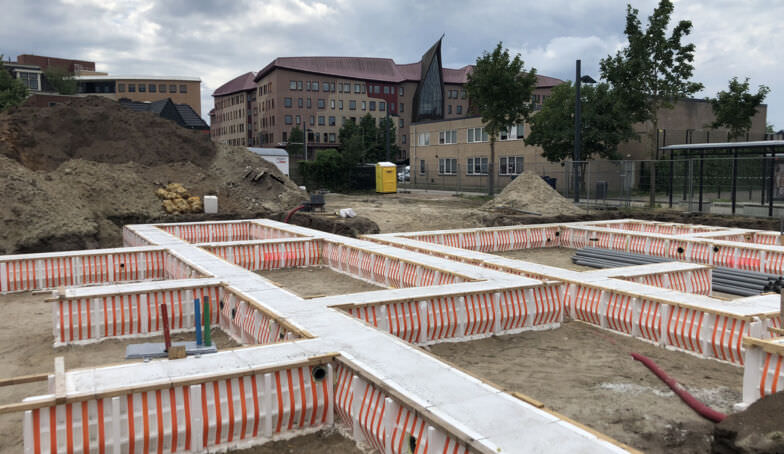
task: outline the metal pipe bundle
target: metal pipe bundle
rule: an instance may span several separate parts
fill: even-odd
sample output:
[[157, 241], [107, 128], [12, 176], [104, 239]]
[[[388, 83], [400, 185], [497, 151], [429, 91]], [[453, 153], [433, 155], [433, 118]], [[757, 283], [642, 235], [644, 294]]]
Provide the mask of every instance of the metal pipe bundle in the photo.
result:
[[[712, 290], [743, 296], [752, 296], [768, 291], [779, 291], [784, 284], [784, 279], [780, 276], [770, 274], [723, 267], [714, 267], [712, 274]], [[571, 261], [575, 264], [597, 268], [608, 268], [641, 265], [673, 261], [672, 259], [642, 254], [636, 254], [597, 248], [583, 248], [577, 250]]]

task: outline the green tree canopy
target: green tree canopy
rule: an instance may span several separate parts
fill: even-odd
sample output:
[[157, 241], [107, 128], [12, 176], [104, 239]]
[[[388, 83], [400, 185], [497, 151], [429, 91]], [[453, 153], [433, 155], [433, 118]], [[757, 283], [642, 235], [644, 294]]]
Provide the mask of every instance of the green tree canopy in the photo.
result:
[[[382, 117], [376, 126], [376, 121], [370, 114], [366, 114], [356, 123], [349, 121], [345, 122], [340, 129], [338, 135], [341, 145], [340, 150], [355, 157], [357, 163], [372, 163], [386, 160], [385, 135], [385, 127], [389, 127], [390, 145], [391, 156], [399, 156], [400, 149], [394, 142], [396, 131], [394, 124], [394, 117], [390, 117], [389, 123]], [[351, 151], [347, 145], [351, 142]]]
[[65, 95], [71, 95], [77, 93], [77, 82], [69, 72], [59, 67], [49, 66], [43, 73], [46, 83], [58, 93]]
[[304, 131], [297, 126], [294, 126], [289, 132], [286, 150], [293, 161], [294, 160], [304, 159]]
[[[585, 85], [581, 88], [582, 116], [583, 127], [582, 136], [582, 150], [586, 159], [600, 158], [613, 159], [617, 158], [617, 148], [620, 143], [636, 137], [631, 120], [620, 97], [608, 84], [603, 83], [596, 86]], [[551, 93], [541, 110], [532, 116], [530, 122], [530, 132], [525, 139], [526, 144], [542, 146], [543, 150], [542, 154], [548, 161], [559, 162], [572, 157], [574, 148], [574, 139], [575, 87], [570, 81], [553, 88]]]
[[7, 108], [21, 104], [27, 98], [27, 88], [22, 82], [14, 78], [4, 66], [2, 62], [3, 55], [0, 55], [0, 111], [6, 110]]
[[476, 65], [468, 77], [466, 88], [472, 107], [479, 113], [490, 140], [490, 157], [488, 169], [489, 179], [488, 193], [492, 196], [494, 189], [495, 144], [498, 134], [510, 126], [521, 122], [529, 117], [531, 95], [536, 85], [536, 71], [533, 67], [529, 72], [524, 69], [524, 64], [518, 53], [512, 58], [500, 41], [492, 53], [485, 52], [476, 61]]
[[752, 126], [752, 118], [756, 113], [758, 107], [762, 104], [770, 89], [764, 85], [760, 85], [756, 94], [751, 93], [749, 87], [749, 77], [744, 82], [740, 82], [737, 77], [733, 77], [729, 82], [728, 90], [718, 92], [717, 97], [710, 100], [713, 112], [717, 119], [709, 125], [713, 128], [726, 127], [729, 131], [730, 138], [738, 138], [744, 136]]
[[[661, 0], [648, 19], [647, 28], [643, 29], [638, 10], [627, 4], [627, 9], [625, 34], [628, 40], [626, 47], [613, 56], [603, 59], [600, 64], [602, 77], [610, 83], [621, 95], [633, 120], [643, 122], [648, 121], [652, 122], [650, 146], [650, 157], [654, 160], [657, 156], [655, 135], [658, 134], [658, 111], [662, 108], [672, 108], [674, 101], [694, 94], [703, 88], [702, 84], [689, 81], [693, 74], [694, 44], [683, 44], [683, 39], [691, 33], [692, 23], [686, 19], [678, 22], [667, 35], [674, 6], [670, 0]], [[655, 206], [655, 165], [650, 167], [650, 205]]]

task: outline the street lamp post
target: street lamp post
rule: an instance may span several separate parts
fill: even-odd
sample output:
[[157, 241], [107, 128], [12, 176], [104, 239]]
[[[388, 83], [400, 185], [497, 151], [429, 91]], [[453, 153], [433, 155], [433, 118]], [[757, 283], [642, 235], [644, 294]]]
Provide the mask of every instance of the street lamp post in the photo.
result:
[[580, 201], [580, 169], [582, 137], [581, 106], [581, 82], [591, 83], [597, 82], [589, 76], [581, 76], [581, 59], [576, 60], [576, 72], [575, 85], [576, 89], [575, 110], [575, 134], [573, 158], [574, 202], [576, 203]]

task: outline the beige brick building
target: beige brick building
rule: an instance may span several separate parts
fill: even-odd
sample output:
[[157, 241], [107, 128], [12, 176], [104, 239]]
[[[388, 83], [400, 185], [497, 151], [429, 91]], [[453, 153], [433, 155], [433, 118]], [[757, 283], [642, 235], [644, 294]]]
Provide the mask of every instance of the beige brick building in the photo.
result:
[[178, 76], [136, 76], [84, 75], [75, 76], [78, 86], [78, 93], [102, 96], [117, 100], [125, 98], [132, 101], [145, 102], [151, 102], [169, 98], [176, 104], [188, 104], [201, 116], [201, 99], [200, 95], [201, 81], [198, 77]]

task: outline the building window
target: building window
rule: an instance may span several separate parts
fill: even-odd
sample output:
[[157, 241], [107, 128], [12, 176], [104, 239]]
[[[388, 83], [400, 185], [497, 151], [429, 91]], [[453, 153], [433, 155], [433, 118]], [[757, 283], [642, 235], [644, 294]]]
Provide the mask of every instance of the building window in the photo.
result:
[[424, 119], [439, 119], [443, 117], [443, 81], [438, 58], [431, 58], [428, 69], [423, 76], [417, 92], [419, 96], [418, 105], [414, 106], [414, 114], [412, 120], [417, 121]]
[[407, 142], [407, 137], [406, 135], [402, 135], [401, 138], [401, 142], [402, 144], [406, 144]]
[[462, 114], [462, 105], [457, 105], [456, 108], [456, 113], [458, 114]]
[[339, 110], [343, 110], [344, 105], [343, 100], [339, 100], [338, 102], [338, 106]]
[[452, 105], [450, 105], [452, 104], [448, 105], [448, 109], [447, 113], [450, 114], [452, 114]]
[[183, 84], [182, 83], [179, 87], [179, 92], [182, 93], [187, 93], [187, 85]]
[[322, 91], [327, 92], [329, 92], [329, 83], [325, 83], [327, 82], [323, 83], [322, 84]]
[[354, 84], [354, 93], [361, 93], [361, 84]]
[[316, 116], [312, 115], [311, 114], [309, 122], [311, 126], [315, 125], [315, 117]]
[[430, 134], [431, 133], [428, 132], [424, 133], [420, 133], [418, 137], [418, 145], [421, 146], [426, 146], [430, 145]]
[[141, 93], [146, 92], [146, 84], [139, 84], [138, 87], [138, 91]]
[[289, 86], [290, 90], [296, 90], [297, 84], [295, 80], [290, 80], [290, 84]]
[[290, 115], [285, 115], [284, 118], [284, 123], [287, 125], [291, 125], [293, 122], [292, 116]]
[[[402, 113], [404, 112], [404, 105], [403, 103], [399, 103], [399, 112]], [[402, 88], [401, 89], [402, 91]]]
[[312, 100], [309, 96], [306, 101], [306, 106], [308, 109], [312, 108]]
[[344, 84], [340, 83], [338, 85], [338, 92], [341, 93], [343, 92], [343, 85]]
[[343, 86], [343, 91], [346, 93], [350, 93], [351, 91], [351, 84], [349, 83], [344, 83]]
[[379, 111], [384, 112], [386, 107], [386, 106], [385, 102], [380, 102], [378, 103], [379, 107]]
[[297, 81], [297, 90], [303, 90], [303, 81], [299, 80], [301, 81]]
[[303, 108], [304, 104], [304, 101], [302, 97], [298, 98], [298, 106], [299, 108]]
[[383, 89], [383, 93], [386, 94], [390, 94], [390, 87], [388, 86], [384, 86]]
[[499, 175], [519, 175], [523, 170], [523, 156], [512, 156], [508, 157], [500, 157]]
[[457, 144], [457, 130], [447, 130], [445, 131], [439, 131], [439, 144]]
[[125, 92], [125, 84], [121, 83], [119, 83], [118, 86], [118, 92]]
[[421, 176], [426, 174], [426, 161], [424, 160], [420, 160], [419, 172]]
[[318, 109], [325, 109], [325, 100], [323, 99], [318, 99], [317, 104]]
[[318, 119], [318, 125], [322, 126], [325, 125], [325, 116], [319, 116]]
[[352, 110], [356, 110], [356, 101], [354, 100], [350, 100], [349, 103], [349, 109]]
[[170, 84], [169, 86], [169, 90], [167, 90], [171, 93], [176, 93], [177, 89], [177, 86], [173, 84]]
[[336, 124], [336, 117], [334, 116], [329, 116], [329, 126], [335, 126]]
[[159, 92], [162, 93], [166, 93], [166, 84], [159, 84], [158, 89]]
[[471, 143], [486, 142], [489, 140], [488, 135], [484, 130], [484, 128], [481, 127], [477, 128], [468, 128], [467, 133], [467, 143]]
[[395, 110], [395, 104], [391, 102], [390, 101], [389, 106], [390, 112], [394, 112]]
[[[399, 96], [404, 96], [404, 87], [400, 86], [402, 87], [399, 87]], [[402, 112], [402, 109], [401, 110]]]
[[282, 133], [282, 141], [285, 142], [287, 141], [287, 132], [285, 131], [283, 132]]
[[336, 134], [334, 133], [329, 133], [329, 143], [335, 143], [336, 141]]
[[18, 72], [18, 77], [25, 86], [29, 89], [34, 90], [38, 90], [39, 85], [38, 82], [38, 74], [31, 72]]
[[467, 167], [466, 171], [467, 175], [487, 175], [488, 162], [488, 158], [484, 157], [478, 157], [474, 158], [467, 158]]
[[439, 158], [439, 175], [457, 175], [457, 159], [451, 158]]
[[523, 139], [524, 137], [524, 124], [519, 124], [515, 126], [515, 128], [514, 133], [518, 139]]
[[365, 111], [367, 108], [367, 103], [366, 101], [362, 101], [361, 104], [361, 110]]
[[148, 88], [150, 93], [155, 93], [157, 88], [158, 87], [154, 84], [149, 84], [149, 86]]
[[309, 81], [305, 81], [305, 87], [306, 91], [310, 91], [311, 89], [311, 82]]
[[311, 84], [311, 90], [314, 91], [318, 92], [319, 90], [319, 82], [317, 81], [313, 81]]
[[369, 110], [371, 111], [375, 111], [376, 109], [376, 102], [374, 101], [370, 101], [369, 104]]
[[134, 84], [128, 84], [128, 92], [136, 92], [136, 85]]
[[465, 90], [461, 90], [461, 99], [466, 99], [467, 95]]
[[380, 86], [376, 85], [374, 87], [373, 85], [373, 90], [374, 94], [380, 94]]
[[301, 123], [301, 117], [300, 115], [296, 115], [295, 118], [295, 123], [298, 125], [302, 124]]
[[288, 108], [292, 107], [292, 98], [290, 97], [285, 97], [284, 100], [284, 107], [288, 107]]
[[399, 121], [399, 128], [403, 128], [404, 126], [404, 119], [400, 118]]
[[335, 83], [330, 83], [330, 91], [334, 93], [336, 89]]

